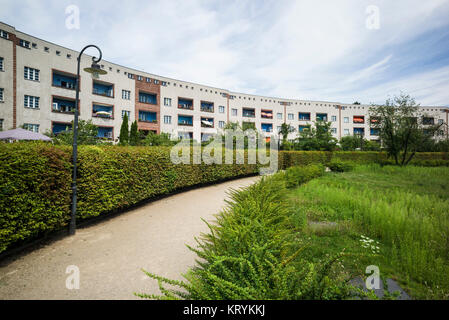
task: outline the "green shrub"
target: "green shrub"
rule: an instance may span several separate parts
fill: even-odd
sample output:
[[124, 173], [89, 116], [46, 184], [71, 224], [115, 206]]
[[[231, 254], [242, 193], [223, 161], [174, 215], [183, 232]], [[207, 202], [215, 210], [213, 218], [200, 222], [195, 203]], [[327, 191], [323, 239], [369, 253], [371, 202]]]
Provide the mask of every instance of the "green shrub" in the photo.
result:
[[[187, 281], [173, 281], [145, 271], [150, 278], [158, 280], [162, 296], [142, 294], [135, 294], [143, 298], [170, 299], [216, 300], [281, 299], [340, 299], [349, 297], [352, 289], [343, 281], [342, 276], [334, 267], [334, 262], [338, 260], [338, 256], [314, 264], [300, 257], [305, 245], [297, 242], [289, 217], [293, 214], [285, 198], [286, 194], [285, 186], [281, 179], [269, 177], [243, 190], [233, 192], [227, 206], [217, 217], [216, 223], [208, 225], [210, 232], [197, 241], [199, 249], [188, 247], [202, 259], [184, 276]], [[164, 282], [175, 287], [174, 289], [165, 289]]]
[[298, 166], [292, 167], [287, 169], [285, 173], [286, 187], [291, 188], [298, 186], [324, 174], [324, 166], [320, 164], [316, 164], [314, 165], [303, 166], [305, 167]]
[[336, 160], [332, 160], [328, 165], [331, 171], [336, 172], [348, 172], [353, 170], [355, 166], [354, 162]]

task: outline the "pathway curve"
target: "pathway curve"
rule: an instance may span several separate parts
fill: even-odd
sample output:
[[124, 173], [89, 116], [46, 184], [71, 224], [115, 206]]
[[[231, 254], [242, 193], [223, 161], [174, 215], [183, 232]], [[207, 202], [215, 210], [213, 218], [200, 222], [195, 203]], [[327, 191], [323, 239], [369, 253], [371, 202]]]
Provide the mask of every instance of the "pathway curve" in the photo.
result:
[[[171, 196], [119, 215], [114, 218], [78, 230], [75, 236], [62, 238], [42, 246], [13, 260], [2, 262], [0, 266], [0, 299], [138, 299], [132, 292], [159, 293], [157, 281], [149, 278], [139, 269], [143, 268], [159, 275], [173, 279], [182, 279], [181, 274], [194, 264], [196, 256], [184, 244], [195, 245], [194, 237], [209, 230], [201, 218], [210, 221], [214, 219], [214, 215], [223, 208], [227, 190], [231, 188], [239, 188], [247, 186], [257, 181], [260, 177], [249, 177], [189, 191]], [[80, 290], [70, 290], [66, 289], [66, 268], [72, 264], [80, 269]]]

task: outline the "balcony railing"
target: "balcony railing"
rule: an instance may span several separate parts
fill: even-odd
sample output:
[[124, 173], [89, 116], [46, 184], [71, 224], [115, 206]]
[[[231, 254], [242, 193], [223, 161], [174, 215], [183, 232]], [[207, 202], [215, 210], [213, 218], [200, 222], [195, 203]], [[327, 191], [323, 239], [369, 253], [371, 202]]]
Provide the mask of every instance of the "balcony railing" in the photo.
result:
[[185, 126], [193, 126], [193, 123], [185, 120], [180, 120], [179, 122], [178, 120], [178, 125]]

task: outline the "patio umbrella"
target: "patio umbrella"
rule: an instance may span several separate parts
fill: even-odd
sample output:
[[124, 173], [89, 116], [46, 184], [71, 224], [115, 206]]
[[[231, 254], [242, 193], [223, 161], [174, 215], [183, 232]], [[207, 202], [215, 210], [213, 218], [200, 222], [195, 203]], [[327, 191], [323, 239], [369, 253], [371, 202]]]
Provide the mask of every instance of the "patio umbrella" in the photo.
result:
[[18, 129], [14, 129], [0, 132], [0, 140], [13, 140], [17, 141], [24, 140], [36, 140], [47, 141], [51, 141], [53, 140], [49, 137], [39, 133], [37, 133], [27, 130], [20, 128], [16, 128]]

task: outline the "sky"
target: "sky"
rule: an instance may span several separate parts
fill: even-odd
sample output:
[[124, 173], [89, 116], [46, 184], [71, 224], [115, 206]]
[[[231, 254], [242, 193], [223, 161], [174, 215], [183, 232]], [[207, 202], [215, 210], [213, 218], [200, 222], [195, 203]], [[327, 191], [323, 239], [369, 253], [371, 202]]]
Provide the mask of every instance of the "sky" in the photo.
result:
[[[223, 1], [199, 0], [76, 1], [56, 0], [0, 0], [0, 20], [23, 32], [78, 51], [88, 44], [96, 44], [102, 49], [105, 60], [154, 74], [230, 90], [236, 92], [284, 98], [340, 102], [383, 103], [387, 99], [403, 92], [412, 96], [422, 105], [449, 107], [449, 0], [305, 0], [301, 1], [287, 0], [262, 1], [228, 0]], [[79, 26], [74, 18], [73, 6], [79, 10]]]

